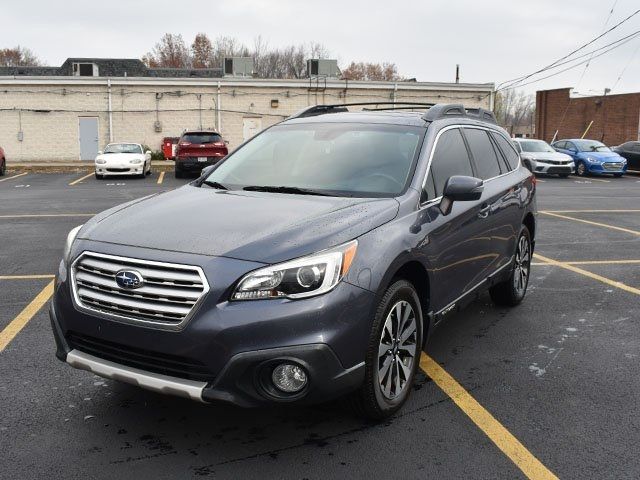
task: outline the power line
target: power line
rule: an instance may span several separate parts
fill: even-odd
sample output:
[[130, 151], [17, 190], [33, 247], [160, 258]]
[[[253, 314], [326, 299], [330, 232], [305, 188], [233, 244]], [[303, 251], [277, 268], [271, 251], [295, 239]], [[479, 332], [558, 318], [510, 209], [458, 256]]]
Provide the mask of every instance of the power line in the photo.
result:
[[640, 9], [639, 9], [610, 28], [596, 37], [572, 51], [568, 54], [556, 60], [550, 64], [534, 72], [514, 79], [508, 80], [499, 84], [497, 90], [502, 89], [502, 86], [511, 87], [540, 73], [542, 73], [552, 68], [560, 62], [574, 55], [574, 54], [592, 44], [620, 26], [636, 15], [640, 13]]
[[611, 89], [611, 91], [614, 91], [627, 69], [631, 64], [636, 55], [640, 49], [640, 42], [633, 52], [628, 62], [622, 70], [619, 75]]

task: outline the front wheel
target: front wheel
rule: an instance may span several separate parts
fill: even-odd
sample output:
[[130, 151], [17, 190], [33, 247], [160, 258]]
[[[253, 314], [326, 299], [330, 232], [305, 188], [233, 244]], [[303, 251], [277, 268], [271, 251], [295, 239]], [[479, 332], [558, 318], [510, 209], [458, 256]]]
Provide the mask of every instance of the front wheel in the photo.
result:
[[623, 173], [617, 173], [612, 176], [619, 178], [623, 176]]
[[104, 179], [104, 176], [95, 172], [95, 177], [97, 180], [101, 180]]
[[367, 418], [379, 420], [389, 417], [399, 410], [408, 399], [420, 361], [423, 321], [419, 298], [413, 285], [405, 280], [398, 280], [388, 288], [378, 305], [372, 327], [365, 362], [365, 379], [360, 389], [351, 396], [352, 404], [358, 414]]
[[523, 224], [519, 235], [512, 267], [511, 273], [508, 279], [491, 287], [489, 291], [491, 298], [497, 305], [516, 306], [524, 299], [529, 281], [532, 252], [531, 240], [529, 231], [527, 227]]
[[580, 162], [576, 167], [576, 173], [577, 175], [582, 177], [587, 175], [587, 171], [586, 166], [583, 162]]
[[4, 159], [3, 158], [0, 164], [0, 176], [4, 176], [6, 173], [6, 160]]

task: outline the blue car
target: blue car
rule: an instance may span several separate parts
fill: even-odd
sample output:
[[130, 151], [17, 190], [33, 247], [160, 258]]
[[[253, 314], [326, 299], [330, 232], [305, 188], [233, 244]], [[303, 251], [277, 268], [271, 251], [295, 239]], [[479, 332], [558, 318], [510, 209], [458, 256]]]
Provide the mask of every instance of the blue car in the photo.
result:
[[590, 174], [612, 174], [616, 177], [620, 177], [627, 171], [627, 163], [626, 159], [611, 150], [601, 142], [593, 140], [583, 139], [564, 139], [552, 143], [552, 147], [557, 151], [568, 155], [573, 158], [575, 165], [575, 173], [580, 176], [584, 176]]

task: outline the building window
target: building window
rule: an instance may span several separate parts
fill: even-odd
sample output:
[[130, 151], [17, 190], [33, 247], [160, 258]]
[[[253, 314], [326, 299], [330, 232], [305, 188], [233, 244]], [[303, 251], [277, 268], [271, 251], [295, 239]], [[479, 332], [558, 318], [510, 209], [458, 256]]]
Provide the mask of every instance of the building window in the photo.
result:
[[98, 65], [91, 63], [73, 63], [73, 76], [98, 76]]

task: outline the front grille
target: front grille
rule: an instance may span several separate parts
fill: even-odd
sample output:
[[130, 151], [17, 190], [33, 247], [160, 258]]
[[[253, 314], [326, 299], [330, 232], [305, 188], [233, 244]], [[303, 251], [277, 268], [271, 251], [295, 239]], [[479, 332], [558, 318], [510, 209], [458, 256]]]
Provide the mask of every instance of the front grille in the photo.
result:
[[571, 173], [571, 167], [567, 166], [563, 167], [549, 167], [547, 171], [548, 174], [566, 174]]
[[118, 173], [129, 172], [130, 170], [130, 168], [106, 168], [106, 171], [109, 172], [114, 173]]
[[[197, 267], [127, 258], [89, 252], [84, 252], [74, 263], [72, 270], [72, 284], [76, 301], [81, 307], [115, 316], [132, 322], [149, 323], [172, 328], [181, 326], [197, 303], [208, 290], [208, 284], [202, 271]], [[135, 270], [143, 277], [143, 286], [133, 289], [121, 288], [116, 282], [115, 277], [118, 272], [126, 269]]]
[[198, 361], [177, 355], [162, 354], [135, 347], [130, 347], [74, 332], [69, 332], [66, 339], [71, 348], [120, 364], [143, 370], [191, 380], [206, 381], [211, 381], [215, 377], [204, 364]]
[[615, 171], [622, 169], [622, 163], [618, 162], [605, 162], [607, 163], [603, 163], [603, 168], [606, 170], [617, 170]]

